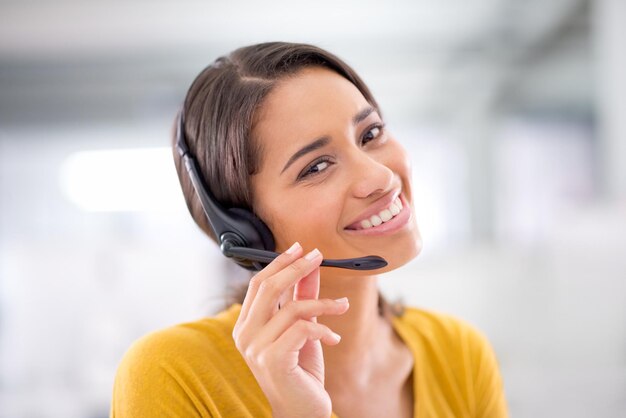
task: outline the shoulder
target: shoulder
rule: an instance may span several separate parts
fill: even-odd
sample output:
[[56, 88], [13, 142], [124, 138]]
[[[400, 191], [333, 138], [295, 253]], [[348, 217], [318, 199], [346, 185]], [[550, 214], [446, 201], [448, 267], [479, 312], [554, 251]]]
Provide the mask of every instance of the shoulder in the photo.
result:
[[247, 373], [247, 368], [232, 341], [232, 329], [238, 315], [238, 308], [234, 306], [216, 316], [173, 326], [148, 334], [135, 341], [125, 353], [118, 366], [113, 391], [112, 416], [143, 416], [162, 413], [164, 408], [177, 411], [175, 416], [195, 416], [210, 397], [222, 391], [226, 381], [232, 381], [234, 376]]
[[132, 344], [125, 354], [120, 365], [121, 369], [127, 368], [131, 371], [135, 369], [154, 368], [165, 368], [183, 363], [192, 363], [199, 357], [203, 362], [232, 354], [232, 350], [236, 350], [232, 341], [232, 330], [238, 314], [238, 307], [233, 307], [213, 317], [205, 318], [196, 321], [179, 324], [148, 334], [140, 338]]
[[484, 333], [477, 327], [468, 321], [454, 315], [430, 309], [410, 307], [406, 307], [403, 314], [399, 319], [407, 327], [424, 342], [441, 344], [450, 348], [463, 349], [477, 349], [486, 348], [490, 349], [490, 345]]
[[[403, 315], [397, 319], [406, 330], [413, 345], [422, 356], [423, 366], [427, 368], [433, 386], [444, 376], [453, 376], [458, 392], [466, 395], [467, 403], [474, 412], [473, 416], [494, 417], [504, 417], [508, 416], [502, 380], [496, 355], [485, 334], [476, 326], [465, 320], [453, 315], [433, 310], [417, 308], [405, 308]], [[447, 380], [446, 388], [452, 383]]]

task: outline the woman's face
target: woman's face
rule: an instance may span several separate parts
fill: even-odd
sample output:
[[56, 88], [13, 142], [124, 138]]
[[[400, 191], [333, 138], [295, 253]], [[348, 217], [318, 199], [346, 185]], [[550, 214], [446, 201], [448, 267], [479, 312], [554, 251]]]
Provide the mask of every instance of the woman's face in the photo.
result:
[[[254, 140], [259, 141], [262, 151], [260, 171], [252, 176], [253, 202], [255, 210], [271, 229], [275, 237], [277, 250], [282, 252], [297, 240], [307, 251], [317, 247], [326, 258], [345, 258], [378, 255], [386, 259], [390, 265], [376, 272], [390, 271], [406, 263], [420, 252], [422, 243], [412, 204], [411, 169], [405, 150], [383, 126], [382, 119], [353, 84], [333, 71], [320, 67], [309, 67], [279, 82], [265, 100], [256, 115], [253, 133]], [[341, 274], [340, 269], [324, 268], [324, 275]], [[398, 197], [404, 205], [399, 213]]]

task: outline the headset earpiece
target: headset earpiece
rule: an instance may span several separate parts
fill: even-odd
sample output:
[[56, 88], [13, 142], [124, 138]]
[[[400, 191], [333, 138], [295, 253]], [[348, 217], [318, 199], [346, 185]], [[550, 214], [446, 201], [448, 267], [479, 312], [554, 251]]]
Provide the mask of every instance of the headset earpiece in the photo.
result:
[[249, 239], [249, 247], [264, 250], [271, 251], [275, 251], [275, 242], [272, 233], [265, 223], [257, 216], [248, 210], [241, 208], [230, 208], [228, 212], [234, 213], [245, 219], [252, 224], [254, 229], [257, 233], [254, 239]]
[[266, 265], [246, 258], [230, 255], [228, 250], [232, 247], [239, 247], [248, 248], [265, 251], [272, 251], [276, 248], [273, 236], [271, 232], [264, 222], [250, 211], [242, 208], [229, 208], [227, 214], [216, 212], [217, 216], [221, 218], [228, 218], [227, 222], [230, 227], [227, 232], [220, 234], [221, 249], [224, 254], [230, 257], [240, 266], [250, 270], [261, 270]]

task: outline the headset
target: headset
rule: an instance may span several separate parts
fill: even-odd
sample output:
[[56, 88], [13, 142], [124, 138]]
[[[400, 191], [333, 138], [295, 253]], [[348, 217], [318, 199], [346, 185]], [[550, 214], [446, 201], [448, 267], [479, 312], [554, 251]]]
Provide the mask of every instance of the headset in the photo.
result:
[[[246, 269], [256, 271], [261, 270], [280, 254], [275, 251], [275, 243], [273, 235], [265, 223], [253, 213], [247, 209], [234, 207], [226, 208], [218, 202], [203, 180], [196, 160], [188, 148], [185, 132], [184, 109], [184, 104], [179, 112], [177, 128], [176, 148], [186, 168], [207, 219], [219, 243], [222, 254], [234, 260], [237, 264]], [[366, 257], [343, 259], [324, 259], [320, 266], [343, 268], [357, 270], [373, 270], [387, 266], [387, 261], [379, 256], [371, 255]]]

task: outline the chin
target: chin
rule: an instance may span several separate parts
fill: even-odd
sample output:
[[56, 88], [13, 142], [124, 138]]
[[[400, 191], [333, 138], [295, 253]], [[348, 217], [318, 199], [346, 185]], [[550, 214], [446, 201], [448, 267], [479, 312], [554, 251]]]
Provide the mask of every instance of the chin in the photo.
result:
[[376, 254], [386, 259], [388, 263], [386, 267], [373, 271], [369, 274], [378, 274], [392, 271], [401, 267], [410, 262], [420, 254], [422, 249], [422, 241], [421, 236], [417, 236], [410, 244], [403, 246], [400, 250], [395, 249], [384, 251], [380, 251]]
[[389, 263], [385, 267], [374, 270], [350, 270], [328, 267], [322, 267], [321, 270], [325, 276], [372, 276], [392, 271], [403, 266], [418, 256], [421, 252], [423, 242], [416, 225], [412, 231], [404, 236], [392, 240], [392, 244], [369, 246], [359, 246], [357, 251], [352, 250], [349, 254], [343, 254], [337, 257], [327, 257], [330, 258], [344, 258], [359, 257], [371, 255], [376, 255], [385, 259]]

